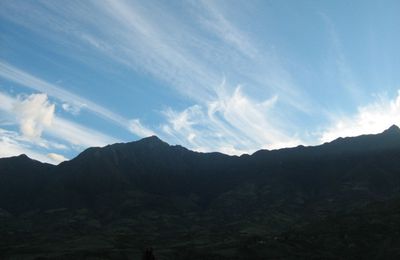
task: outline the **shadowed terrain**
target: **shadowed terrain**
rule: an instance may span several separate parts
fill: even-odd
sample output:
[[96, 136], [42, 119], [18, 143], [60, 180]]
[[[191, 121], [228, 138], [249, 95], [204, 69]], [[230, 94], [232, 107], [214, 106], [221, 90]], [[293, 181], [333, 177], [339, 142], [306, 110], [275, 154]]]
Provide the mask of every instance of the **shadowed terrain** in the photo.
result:
[[338, 139], [319, 146], [290, 148], [270, 151], [261, 150], [251, 155], [231, 156], [218, 153], [197, 153], [180, 146], [171, 146], [154, 136], [136, 142], [115, 144], [100, 148], [89, 148], [73, 159], [55, 166], [35, 161], [24, 155], [0, 159], [0, 259], [141, 259], [144, 250], [152, 246], [156, 259], [366, 259], [399, 258], [400, 253], [400, 129], [395, 125], [380, 134]]

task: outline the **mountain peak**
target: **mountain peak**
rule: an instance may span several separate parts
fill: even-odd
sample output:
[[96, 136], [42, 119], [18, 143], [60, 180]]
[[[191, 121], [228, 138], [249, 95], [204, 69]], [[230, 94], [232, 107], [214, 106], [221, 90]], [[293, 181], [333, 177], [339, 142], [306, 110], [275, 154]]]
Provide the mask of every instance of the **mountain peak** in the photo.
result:
[[153, 142], [163, 142], [162, 140], [155, 135], [151, 135], [153, 136], [150, 136], [143, 138], [140, 140], [138, 141]]
[[24, 161], [32, 161], [32, 159], [25, 154], [19, 154], [21, 155], [11, 157], [9, 158], [13, 158], [17, 160]]
[[159, 138], [155, 135], [151, 135], [153, 136], [146, 137], [137, 141], [136, 143], [140, 143], [152, 146], [164, 145], [162, 146], [168, 145], [168, 144]]
[[388, 134], [400, 134], [400, 128], [396, 125], [395, 124], [393, 125], [383, 132], [383, 133]]

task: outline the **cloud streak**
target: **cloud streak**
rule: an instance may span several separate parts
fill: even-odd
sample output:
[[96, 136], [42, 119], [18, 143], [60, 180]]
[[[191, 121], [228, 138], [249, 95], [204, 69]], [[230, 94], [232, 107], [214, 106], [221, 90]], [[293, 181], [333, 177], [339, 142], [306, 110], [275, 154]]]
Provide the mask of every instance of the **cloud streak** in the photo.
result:
[[180, 143], [182, 143], [195, 150], [208, 152], [216, 150], [231, 154], [251, 153], [261, 148], [275, 149], [290, 146], [294, 146], [303, 142], [295, 136], [291, 136], [286, 132], [284, 128], [277, 129], [276, 124], [279, 119], [274, 117], [274, 107], [279, 97], [275, 96], [261, 102], [257, 102], [251, 99], [242, 93], [241, 88], [237, 87], [233, 93], [226, 92], [222, 86], [221, 88], [220, 98], [208, 103], [207, 106], [203, 106], [195, 105], [182, 111], [176, 111], [169, 109], [164, 112], [168, 119], [168, 123], [163, 126], [163, 130], [166, 135], [172, 136]]
[[98, 131], [65, 119], [58, 117], [56, 117], [53, 122], [52, 127], [47, 129], [46, 131], [49, 135], [57, 138], [66, 141], [71, 144], [80, 147], [85, 147], [102, 146], [113, 143], [120, 142], [120, 140], [116, 138], [109, 136]]
[[[54, 2], [45, 2], [32, 7], [38, 14], [34, 16], [29, 14], [18, 20], [14, 16], [4, 15], [15, 22], [35, 30], [72, 49], [69, 53], [76, 53], [74, 46], [80, 43], [80, 48], [85, 48], [86, 53], [91, 53], [95, 50], [106, 58], [117, 62], [137, 71], [149, 73], [199, 104], [214, 99], [216, 94], [215, 88], [224, 76], [233, 80], [236, 84], [246, 82], [246, 88], [258, 89], [263, 88], [267, 95], [276, 94], [282, 96], [281, 101], [303, 111], [307, 110], [306, 104], [311, 102], [298, 102], [305, 99], [291, 79], [290, 75], [272, 48], [260, 50], [253, 40], [232, 23], [232, 17], [226, 17], [221, 11], [221, 7], [214, 3], [206, 2], [183, 4], [184, 10], [201, 10], [201, 14], [189, 12], [190, 18], [184, 22], [174, 15], [168, 5], [157, 6], [150, 3], [131, 1], [114, 1], [80, 2], [71, 1], [62, 7]], [[15, 5], [9, 8], [20, 15], [19, 7]], [[218, 42], [209, 38], [213, 35], [218, 36]], [[102, 28], [101, 33], [94, 33], [95, 28]], [[83, 25], [78, 28], [76, 24]], [[204, 34], [198, 32], [203, 30]]]
[[129, 120], [101, 106], [96, 103], [89, 100], [81, 97], [75, 94], [53, 84], [47, 82], [30, 74], [15, 67], [3, 61], [0, 61], [0, 77], [16, 83], [23, 86], [49, 95], [62, 101], [67, 102], [71, 105], [80, 108], [85, 109], [94, 113], [100, 116], [129, 130], [130, 126], [129, 124]]
[[[156, 87], [166, 87], [173, 91], [167, 95], [178, 96], [185, 101], [178, 105], [165, 103], [149, 110], [162, 110], [163, 119], [154, 126], [146, 126], [144, 118], [127, 118], [89, 99], [80, 96], [4, 61], [0, 61], [0, 77], [62, 101], [64, 110], [78, 117], [80, 110], [88, 111], [131, 132], [140, 137], [159, 134], [167, 141], [181, 144], [200, 151], [221, 151], [233, 154], [252, 151], [262, 148], [272, 149], [305, 143], [295, 127], [290, 127], [295, 120], [317, 114], [321, 116], [321, 101], [311, 99], [308, 93], [301, 89], [280, 50], [267, 40], [259, 42], [258, 36], [240, 26], [241, 8], [232, 8], [230, 3], [204, 1], [179, 3], [179, 16], [171, 5], [160, 2], [126, 1], [72, 1], [61, 4], [56, 1], [43, 1], [34, 3], [17, 1], [3, 3], [4, 9], [0, 11], [1, 17], [24, 27], [61, 47], [51, 49], [57, 54], [90, 66], [93, 70], [110, 72], [116, 67], [129, 71], [134, 71], [156, 82]], [[95, 146], [116, 140], [85, 125], [80, 125], [56, 116], [49, 127], [44, 124], [42, 129], [35, 126], [32, 136], [40, 136], [40, 131], [74, 145]], [[326, 18], [326, 26], [332, 45], [335, 69], [348, 93], [357, 92], [356, 84], [332, 21]], [[319, 85], [311, 80], [305, 80], [306, 84]], [[87, 131], [91, 131], [95, 138], [88, 136]], [[4, 106], [10, 106], [5, 99]], [[134, 88], [134, 84], [124, 84]], [[148, 89], [141, 89], [145, 94]]]
[[[136, 71], [143, 71], [164, 82], [183, 96], [187, 97], [192, 104], [179, 112], [172, 108], [163, 112], [168, 123], [160, 123], [164, 133], [170, 132], [164, 137], [168, 141], [173, 140], [197, 149], [201, 149], [225, 151], [226, 147], [230, 146], [230, 151], [250, 151], [262, 147], [275, 148], [287, 143], [291, 144], [293, 132], [282, 130], [283, 121], [291, 118], [278, 117], [264, 112], [266, 110], [262, 103], [244, 95], [242, 89], [254, 93], [259, 93], [272, 103], [278, 102], [295, 110], [307, 111], [307, 98], [300, 94], [296, 86], [273, 50], [260, 50], [255, 42], [232, 22], [232, 18], [225, 16], [218, 4], [203, 2], [182, 5], [188, 9], [194, 7], [202, 10], [201, 14], [195, 14], [186, 25], [165, 6], [157, 7], [149, 3], [126, 1], [104, 1], [80, 3], [71, 1], [60, 10], [60, 6], [51, 2], [44, 2], [34, 9], [43, 15], [28, 16], [22, 21], [14, 21], [50, 37], [68, 47], [74, 49], [75, 44], [91, 52], [95, 51], [105, 57]], [[140, 119], [128, 120], [90, 101], [70, 93], [3, 62], [0, 66], [0, 75], [20, 84], [48, 94], [74, 106], [91, 111], [120, 125], [139, 136], [143, 137], [154, 134], [155, 130], [143, 125]], [[231, 86], [225, 83], [224, 90], [220, 90], [220, 81], [224, 76], [234, 82]], [[179, 120], [184, 120], [184, 115], [191, 120], [179, 127]], [[234, 88], [241, 82], [247, 82], [240, 88]], [[101, 32], [94, 33], [94, 28], [102, 28]], [[210, 36], [217, 36], [217, 42]], [[14, 8], [18, 14], [18, 6]], [[198, 34], [199, 30], [205, 34]], [[83, 25], [78, 28], [76, 24]]]
[[152, 136], [153, 135], [157, 135], [152, 130], [142, 125], [142, 124], [139, 119], [134, 119], [130, 121], [130, 125], [129, 129], [138, 136], [143, 138], [144, 137]]

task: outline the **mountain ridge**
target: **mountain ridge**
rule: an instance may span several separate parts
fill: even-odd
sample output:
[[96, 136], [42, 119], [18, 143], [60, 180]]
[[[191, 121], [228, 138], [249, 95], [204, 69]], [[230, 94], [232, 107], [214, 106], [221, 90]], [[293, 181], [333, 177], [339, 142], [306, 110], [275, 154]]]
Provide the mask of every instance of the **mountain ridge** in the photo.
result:
[[[108, 259], [139, 259], [142, 245], [155, 247], [161, 259], [245, 259], [292, 259], [311, 259], [348, 258], [363, 259], [396, 245], [375, 243], [384, 237], [397, 241], [395, 231], [400, 225], [397, 207], [400, 203], [400, 130], [393, 126], [380, 134], [343, 138], [317, 146], [301, 146], [270, 151], [260, 150], [251, 155], [231, 156], [219, 153], [202, 153], [192, 151], [180, 146], [172, 146], [153, 136], [137, 141], [89, 148], [71, 160], [55, 166], [33, 160], [24, 155], [0, 159], [0, 237], [8, 237], [0, 240], [0, 258], [6, 259], [23, 255], [29, 260], [54, 254], [54, 259], [76, 259], [107, 254]], [[391, 258], [397, 258], [396, 250], [389, 250]], [[361, 235], [364, 243], [359, 243]]]
[[[396, 154], [400, 147], [400, 130], [396, 125], [379, 134], [365, 135], [355, 137], [339, 138], [331, 142], [316, 146], [302, 146], [273, 150], [259, 150], [251, 155], [243, 156], [232, 156], [219, 153], [203, 153], [192, 151], [180, 146], [172, 146], [154, 136], [127, 143], [118, 143], [105, 146], [88, 148], [73, 159], [55, 166], [41, 163], [23, 155], [14, 157], [0, 159], [0, 175], [4, 180], [5, 189], [11, 194], [7, 181], [13, 183], [15, 189], [19, 190], [18, 182], [24, 187], [23, 179], [28, 176], [31, 191], [47, 182], [53, 183], [61, 191], [66, 193], [51, 191], [53, 198], [62, 197], [60, 204], [71, 206], [74, 202], [69, 201], [65, 194], [69, 194], [73, 197], [85, 197], [85, 201], [92, 201], [97, 194], [115, 192], [122, 190], [141, 190], [156, 194], [163, 194], [167, 196], [188, 196], [192, 193], [200, 195], [202, 206], [207, 205], [221, 194], [246, 182], [276, 182], [278, 186], [295, 185], [299, 190], [303, 190], [306, 186], [312, 185], [314, 190], [327, 190], [332, 188], [328, 178], [322, 178], [320, 172], [331, 172], [332, 183], [341, 183], [340, 177], [342, 173], [335, 173], [337, 169], [343, 172], [358, 167], [364, 168], [369, 173], [368, 166], [358, 166], [361, 162], [366, 165], [371, 164], [370, 168], [374, 168], [373, 163], [380, 163], [377, 158], [383, 161], [382, 154]], [[37, 204], [32, 203], [31, 207], [43, 207], [48, 208], [53, 202], [47, 205], [45, 199], [36, 198]], [[35, 179], [32, 174], [25, 174], [32, 171], [43, 177]], [[317, 180], [320, 185], [309, 184]], [[335, 162], [344, 162], [337, 165], [331, 165]], [[349, 160], [355, 163], [347, 166]], [[5, 173], [15, 171], [15, 174]], [[19, 212], [22, 207], [17, 207]], [[367, 159], [367, 163], [362, 162]]]
[[[246, 153], [240, 155], [230, 155], [215, 151], [211, 152], [202, 152], [191, 150], [183, 146], [179, 145], [171, 145], [166, 142], [162, 140], [156, 135], [149, 136], [135, 141], [125, 142], [110, 144], [100, 147], [90, 147], [86, 149], [79, 154], [75, 157], [67, 161], [72, 160], [87, 151], [93, 151], [98, 150], [104, 148], [108, 148], [121, 146], [142, 145], [148, 145], [154, 148], [158, 146], [164, 147], [169, 147], [182, 148], [188, 151], [196, 153], [205, 154], [220, 154], [233, 157], [250, 156], [260, 152], [273, 152], [285, 150], [299, 149], [310, 148], [315, 148], [330, 144], [345, 142], [349, 140], [354, 140], [369, 137], [396, 136], [400, 137], [400, 128], [394, 124], [382, 132], [375, 134], [364, 134], [356, 136], [343, 137], [339, 137], [331, 141], [320, 144], [314, 145], [300, 145], [293, 147], [285, 147], [271, 150], [267, 149], [261, 149], [254, 152], [250, 154]], [[35, 160], [24, 154], [13, 156], [0, 158], [0, 160], [2, 159], [18, 157], [27, 157], [32, 160]]]

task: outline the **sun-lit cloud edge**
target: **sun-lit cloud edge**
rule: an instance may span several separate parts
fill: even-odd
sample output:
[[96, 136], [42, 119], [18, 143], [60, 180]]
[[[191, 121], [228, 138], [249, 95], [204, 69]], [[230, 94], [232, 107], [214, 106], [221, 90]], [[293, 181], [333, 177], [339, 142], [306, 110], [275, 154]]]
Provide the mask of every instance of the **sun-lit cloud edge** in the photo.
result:
[[320, 143], [329, 142], [340, 137], [350, 137], [365, 134], [376, 134], [385, 130], [395, 124], [400, 126], [400, 89], [396, 96], [392, 98], [382, 95], [377, 95], [376, 100], [371, 103], [358, 107], [356, 114], [346, 115], [331, 115], [331, 121], [330, 125], [318, 133]]

